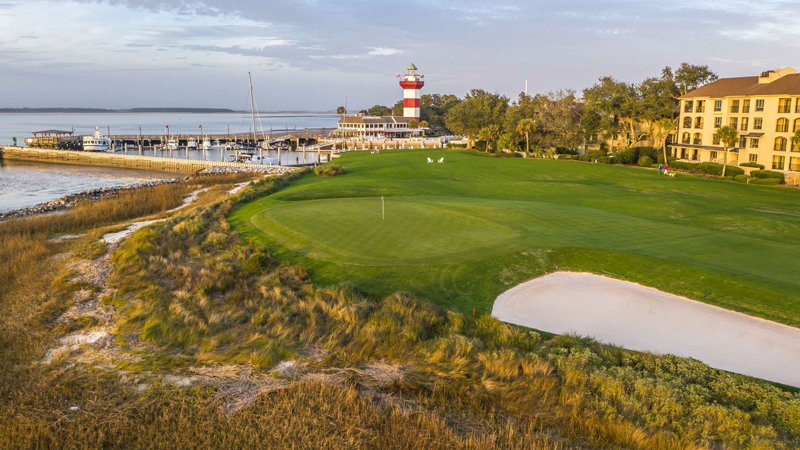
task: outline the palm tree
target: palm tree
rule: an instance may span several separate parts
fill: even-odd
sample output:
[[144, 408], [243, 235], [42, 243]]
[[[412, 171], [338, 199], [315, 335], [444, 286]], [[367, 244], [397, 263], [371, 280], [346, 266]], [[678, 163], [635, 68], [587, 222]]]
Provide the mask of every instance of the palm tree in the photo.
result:
[[724, 160], [722, 174], [723, 178], [726, 172], [728, 148], [734, 146], [738, 142], [739, 138], [738, 132], [735, 128], [728, 126], [718, 128], [714, 135], [714, 139], [722, 143], [724, 150]]
[[666, 146], [666, 141], [671, 132], [675, 130], [677, 125], [675, 120], [667, 118], [664, 118], [656, 122], [656, 125], [660, 131], [659, 132], [659, 136], [662, 142], [662, 147], [664, 158], [664, 164], [668, 165], [668, 158]]
[[424, 120], [423, 119], [420, 123], [419, 121], [419, 127], [423, 130], [422, 132], [423, 136], [425, 135], [425, 131], [424, 130], [429, 128], [429, 124], [428, 121]]
[[524, 135], [526, 139], [526, 153], [530, 154], [529, 143], [529, 134], [535, 132], [537, 128], [535, 121], [531, 119], [523, 119], [518, 122], [516, 129], [517, 133]]
[[500, 129], [498, 125], [489, 125], [489, 126], [482, 128], [479, 133], [479, 139], [484, 141], [487, 143], [486, 148], [487, 153], [490, 151], [491, 143], [501, 136]]
[[346, 108], [343, 106], [339, 106], [336, 111], [336, 113], [343, 117], [346, 113]]
[[412, 130], [412, 136], [414, 133], [413, 129], [414, 130], [418, 129], [420, 125], [419, 121], [416, 119], [410, 119], [408, 123], [408, 128]]
[[[791, 139], [793, 145], [793, 149], [794, 151], [794, 147], [800, 147], [800, 129], [797, 129]], [[797, 149], [800, 150], [800, 148]]]

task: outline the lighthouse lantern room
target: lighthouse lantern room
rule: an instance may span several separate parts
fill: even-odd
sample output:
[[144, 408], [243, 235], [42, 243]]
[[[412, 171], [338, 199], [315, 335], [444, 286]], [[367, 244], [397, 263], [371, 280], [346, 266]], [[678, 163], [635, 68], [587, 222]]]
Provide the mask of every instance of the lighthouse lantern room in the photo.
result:
[[407, 68], [407, 74], [403, 76], [400, 85], [404, 91], [404, 118], [420, 120], [420, 90], [424, 85], [423, 76], [416, 74], [417, 66], [416, 68], [413, 63]]

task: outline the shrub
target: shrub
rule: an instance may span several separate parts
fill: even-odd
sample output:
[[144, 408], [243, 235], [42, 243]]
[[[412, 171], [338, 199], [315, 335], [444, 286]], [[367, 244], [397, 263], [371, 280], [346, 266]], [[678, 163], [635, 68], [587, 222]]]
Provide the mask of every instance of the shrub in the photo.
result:
[[453, 143], [449, 142], [446, 144], [447, 148], [454, 148], [463, 149], [467, 147], [467, 144], [459, 143]]
[[617, 156], [619, 164], [632, 164], [636, 163], [638, 154], [638, 150], [635, 148], [630, 148], [626, 149], [622, 149], [617, 152]]
[[747, 162], [739, 164], [740, 167], [750, 167], [757, 168], [761, 170], [762, 170], [766, 167], [765, 166], [757, 163], [750, 162]]
[[499, 152], [495, 154], [496, 157], [501, 158], [523, 158], [522, 154], [514, 151], [510, 152]]
[[674, 160], [669, 163], [669, 167], [672, 169], [683, 170], [691, 172], [697, 172], [699, 163], [691, 163], [682, 161]]
[[639, 159], [643, 156], [647, 156], [651, 158], [652, 160], [656, 160], [657, 159], [657, 155], [659, 152], [659, 150], [653, 147], [640, 147], [636, 148], [638, 152], [637, 155]]
[[593, 157], [588, 155], [581, 155], [576, 158], [580, 161], [585, 161], [589, 162], [593, 160]]
[[601, 157], [597, 158], [598, 163], [605, 164], [615, 164], [615, 159], [617, 158], [613, 158], [605, 156], [603, 157]]
[[556, 147], [555, 152], [555, 154], [560, 155], [578, 155], [578, 154], [577, 150], [572, 150], [565, 147]]
[[320, 177], [328, 177], [338, 175], [344, 173], [344, 168], [337, 164], [326, 164], [319, 166], [315, 169], [315, 174]]
[[733, 177], [744, 174], [744, 169], [741, 168], [736, 166], [728, 166], [726, 169], [725, 175], [726, 177], [730, 176]]
[[700, 173], [711, 175], [721, 176], [722, 172], [722, 165], [720, 164], [709, 162], [704, 162], [698, 164], [697, 168]]
[[642, 167], [649, 167], [653, 165], [653, 160], [651, 157], [647, 156], [641, 156], [638, 161], [638, 165]]
[[661, 167], [661, 165], [656, 163], [654, 163], [649, 166], [652, 168], [656, 168], [656, 169], [660, 167]]
[[734, 177], [735, 181], [743, 183], [747, 183], [750, 178], [748, 175], [740, 174], [741, 175], [737, 175]]
[[766, 170], [755, 170], [751, 171], [750, 175], [756, 178], [761, 179], [768, 179], [766, 178], [774, 179], [778, 179], [780, 184], [785, 183], [785, 177], [783, 173], [779, 172], [772, 171]]
[[777, 178], [751, 178], [749, 182], [749, 184], [763, 185], [777, 185], [781, 184], [781, 180]]
[[[659, 151], [656, 159], [659, 164], [664, 164], [664, 160], [663, 151]], [[677, 160], [677, 158], [668, 155], [669, 166], [670, 165], [674, 164], [672, 162]]]
[[587, 151], [586, 155], [592, 158], [599, 158], [605, 156], [607, 156], [607, 151], [599, 150], [597, 150]]

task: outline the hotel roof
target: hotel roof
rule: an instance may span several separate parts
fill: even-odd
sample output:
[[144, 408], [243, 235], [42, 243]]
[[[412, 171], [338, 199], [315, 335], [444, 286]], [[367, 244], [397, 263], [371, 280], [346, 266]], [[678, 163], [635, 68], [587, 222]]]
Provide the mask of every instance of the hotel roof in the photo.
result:
[[800, 74], [788, 74], [768, 83], [759, 83], [760, 76], [756, 76], [732, 78], [723, 78], [694, 90], [680, 97], [684, 99], [702, 97], [718, 98], [729, 97], [761, 96], [782, 95], [800, 95]]

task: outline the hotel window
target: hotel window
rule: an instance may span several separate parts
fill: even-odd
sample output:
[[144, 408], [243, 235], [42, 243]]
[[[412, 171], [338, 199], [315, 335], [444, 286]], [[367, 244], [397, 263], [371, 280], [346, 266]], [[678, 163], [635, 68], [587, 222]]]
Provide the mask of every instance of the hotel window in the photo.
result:
[[764, 100], [762, 99], [758, 99], [760, 100], [756, 100], [755, 107], [755, 111], [759, 112], [764, 110]]
[[716, 134], [713, 136], [712, 143], [714, 145], [719, 145], [720, 143], [720, 139]]
[[734, 129], [737, 129], [738, 125], [738, 118], [734, 117], [730, 117], [732, 118], [729, 118], [729, 126]]
[[757, 163], [758, 161], [758, 154], [749, 154], [749, 162], [753, 163]]
[[758, 148], [759, 144], [759, 139], [757, 138], [751, 138], [750, 141], [750, 147], [753, 148]]
[[743, 131], [748, 131], [749, 119], [748, 117], [742, 117], [740, 130]]
[[772, 169], [783, 170], [783, 169], [785, 162], [785, 158], [784, 156], [774, 155], [773, 158]]
[[692, 118], [688, 116], [686, 117], [684, 117], [683, 124], [683, 128], [691, 128], [692, 124]]
[[800, 152], [800, 141], [792, 141], [791, 147], [791, 151], [794, 152]]
[[722, 124], [722, 117], [715, 117], [714, 124], [714, 128], [720, 128]]
[[775, 140], [774, 147], [774, 151], [786, 151], [787, 145], [787, 139], [783, 137], [777, 137]]
[[704, 111], [704, 107], [705, 101], [703, 100], [698, 100], [696, 105], [696, 109], [695, 112], [699, 113], [703, 113]]
[[695, 145], [701, 145], [702, 143], [702, 136], [700, 133], [696, 133], [694, 134], [693, 143]]
[[740, 104], [739, 100], [732, 100], [730, 107], [730, 113], [738, 113], [739, 111], [739, 104]]
[[703, 117], [696, 117], [695, 122], [695, 128], [703, 128], [704, 124], [704, 120]]
[[800, 127], [800, 118], [797, 119], [796, 118], [793, 124], [793, 132], [797, 132]]
[[722, 107], [722, 100], [715, 100], [714, 105], [714, 111], [721, 111]]
[[684, 104], [684, 112], [690, 113], [691, 111], [692, 113], [693, 105], [693, 101], [687, 100], [686, 100]]
[[791, 98], [780, 98], [779, 101], [778, 109], [778, 113], [788, 113], [790, 112], [791, 102]]
[[795, 101], [795, 113], [800, 113], [800, 98], [797, 98]]
[[794, 171], [800, 171], [800, 158], [795, 157], [791, 157], [793, 158], [790, 158], [790, 163], [789, 170]]
[[742, 105], [742, 113], [749, 113], [750, 107], [750, 100], [748, 99], [744, 99]]
[[718, 152], [716, 151], [711, 151], [710, 154], [710, 159], [713, 160], [717, 159], [718, 155]]
[[690, 133], [686, 132], [682, 134], [682, 138], [681, 142], [684, 144], [689, 144], [690, 142]]
[[740, 136], [739, 147], [741, 148], [745, 148], [747, 139], [746, 136], [742, 135], [744, 136]]
[[777, 121], [776, 128], [776, 132], [788, 132], [789, 127], [789, 123], [788, 119], [784, 118], [779, 118]]
[[754, 124], [753, 128], [754, 130], [758, 130], [762, 129], [763, 118], [754, 118]]

